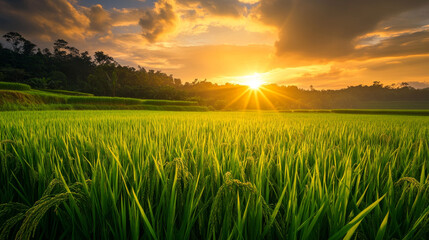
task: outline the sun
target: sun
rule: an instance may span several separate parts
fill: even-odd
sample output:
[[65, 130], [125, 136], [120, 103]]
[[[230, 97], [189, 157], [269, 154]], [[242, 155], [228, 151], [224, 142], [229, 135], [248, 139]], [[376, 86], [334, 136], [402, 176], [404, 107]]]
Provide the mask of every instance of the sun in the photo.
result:
[[252, 74], [254, 75], [250, 75], [242, 77], [243, 83], [243, 84], [248, 86], [248, 87], [253, 90], [257, 90], [261, 87], [260, 86], [264, 84], [264, 82], [262, 78], [261, 74], [257, 73]]

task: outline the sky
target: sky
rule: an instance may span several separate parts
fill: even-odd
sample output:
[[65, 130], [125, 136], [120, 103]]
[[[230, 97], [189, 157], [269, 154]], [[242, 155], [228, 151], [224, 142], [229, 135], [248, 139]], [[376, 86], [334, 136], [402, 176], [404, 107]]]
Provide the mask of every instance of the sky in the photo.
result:
[[301, 88], [336, 89], [362, 84], [371, 85], [375, 80], [387, 85], [406, 82], [417, 88], [429, 87], [429, 0], [196, 0], [37, 0], [0, 0], [0, 35], [14, 30], [41, 47], [52, 47], [52, 43], [59, 38], [64, 39], [82, 51], [94, 52], [100, 50], [115, 58], [120, 64], [159, 70], [188, 82], [198, 78], [221, 84], [226, 82], [239, 83], [248, 76], [258, 75], [266, 84], [294, 85]]

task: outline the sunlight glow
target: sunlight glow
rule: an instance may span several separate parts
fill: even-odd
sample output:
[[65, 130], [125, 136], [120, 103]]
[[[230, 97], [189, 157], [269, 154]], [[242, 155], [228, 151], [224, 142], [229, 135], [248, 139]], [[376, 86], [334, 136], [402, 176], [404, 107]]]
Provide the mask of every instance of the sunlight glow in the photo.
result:
[[250, 75], [242, 77], [242, 80], [243, 84], [247, 85], [250, 89], [256, 90], [260, 88], [261, 85], [264, 84], [262, 77], [262, 75], [258, 73], [254, 73], [253, 75]]
[[[298, 103], [302, 106], [307, 106], [307, 104], [303, 103], [298, 100], [291, 97], [285, 95], [280, 92], [274, 87], [268, 84], [263, 80], [267, 80], [267, 73], [255, 73], [251, 75], [241, 76], [234, 77], [234, 83], [238, 84], [241, 86], [233, 85], [229, 86], [233, 89], [235, 88], [240, 90], [236, 93], [235, 91], [236, 97], [226, 104], [223, 108], [223, 110], [230, 110], [231, 106], [240, 107], [244, 110], [257, 110], [268, 109], [278, 111], [276, 107], [272, 101], [282, 101]], [[240, 88], [244, 85], [248, 87], [244, 89]]]

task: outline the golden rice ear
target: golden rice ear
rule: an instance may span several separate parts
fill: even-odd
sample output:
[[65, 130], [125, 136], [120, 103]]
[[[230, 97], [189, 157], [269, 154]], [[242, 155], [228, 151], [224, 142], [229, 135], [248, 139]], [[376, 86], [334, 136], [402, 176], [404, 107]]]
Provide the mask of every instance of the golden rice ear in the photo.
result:
[[62, 190], [64, 190], [63, 182], [59, 179], [53, 179], [48, 185], [42, 196], [42, 197], [50, 195], [57, 187], [61, 189]]
[[20, 222], [25, 218], [25, 213], [19, 213], [5, 221], [0, 233], [0, 239], [9, 239], [10, 232], [15, 225]]
[[[71, 192], [67, 192], [63, 185], [62, 181], [55, 179], [50, 182], [43, 195], [31, 208], [21, 203], [9, 203], [0, 205], [0, 220], [6, 218], [3, 225], [0, 228], [0, 239], [9, 239], [10, 232], [15, 225], [22, 221], [22, 223], [16, 235], [16, 240], [26, 240], [34, 237], [38, 225], [48, 211], [53, 208], [56, 209], [62, 204], [69, 201], [71, 197], [76, 202], [77, 206], [81, 208], [85, 205], [89, 198], [83, 188], [83, 183], [74, 183], [69, 188]], [[50, 194], [55, 190], [60, 193], [54, 194], [56, 195]], [[88, 180], [84, 183], [88, 185], [92, 182]]]
[[3, 223], [0, 227], [0, 239], [9, 239], [9, 236], [10, 232], [15, 225], [22, 221], [25, 217], [25, 212], [30, 208], [26, 205], [20, 203], [10, 202], [12, 203], [1, 204], [0, 207], [0, 222], [4, 222]]
[[426, 190], [428, 187], [426, 183], [420, 183], [419, 181], [412, 177], [405, 177], [401, 178], [394, 184], [395, 188], [399, 188], [405, 185], [407, 190], [412, 187], [416, 188], [418, 190]]
[[[233, 178], [231, 173], [227, 172], [224, 176], [224, 182], [219, 189], [215, 197], [210, 214], [209, 219], [209, 232], [215, 233], [219, 225], [221, 225], [220, 218], [221, 220], [221, 214], [225, 211], [230, 211], [233, 203], [232, 199], [237, 197], [237, 193], [240, 192], [247, 194], [251, 199], [255, 200], [257, 199], [261, 201], [262, 207], [262, 213], [265, 220], [267, 223], [271, 213], [273, 211], [258, 192], [255, 185], [249, 182], [245, 182], [245, 183]], [[277, 220], [275, 222], [276, 228], [278, 225]], [[225, 203], [228, 205], [225, 208]]]

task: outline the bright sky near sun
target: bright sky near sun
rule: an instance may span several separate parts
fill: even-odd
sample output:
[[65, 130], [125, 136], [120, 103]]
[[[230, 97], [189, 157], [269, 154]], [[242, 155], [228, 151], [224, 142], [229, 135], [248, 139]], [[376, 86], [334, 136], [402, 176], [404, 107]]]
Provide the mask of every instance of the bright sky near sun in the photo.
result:
[[273, 83], [309, 88], [311, 84], [317, 89], [335, 89], [360, 84], [370, 84], [374, 81], [380, 81], [385, 84], [408, 82], [416, 88], [429, 87], [429, 0], [366, 0], [362, 1], [326, 0], [137, 0], [37, 0], [0, 0], [0, 34], [15, 30], [41, 47], [50, 47], [57, 38], [63, 38], [79, 49], [92, 52], [102, 50], [116, 59], [119, 63], [135, 67], [139, 65], [148, 69], [160, 70], [186, 81], [193, 81], [196, 77], [221, 84], [227, 82], [252, 84]]

